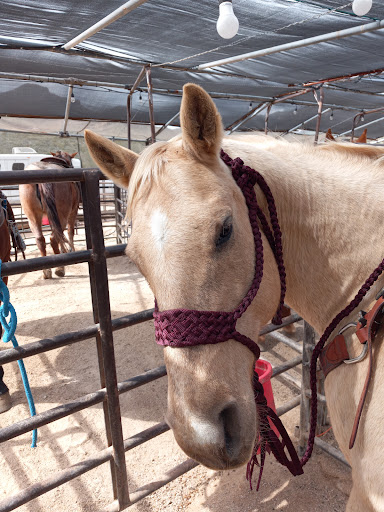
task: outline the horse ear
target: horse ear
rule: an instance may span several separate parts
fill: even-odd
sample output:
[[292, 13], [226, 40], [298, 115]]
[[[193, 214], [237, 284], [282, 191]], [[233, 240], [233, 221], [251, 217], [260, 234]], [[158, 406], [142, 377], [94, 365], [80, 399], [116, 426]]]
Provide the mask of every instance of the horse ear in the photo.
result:
[[221, 118], [212, 99], [201, 87], [194, 84], [186, 84], [183, 88], [183, 95], [180, 112], [180, 120], [182, 131], [182, 137], [184, 146], [193, 152], [201, 160], [206, 154], [215, 155], [219, 152], [223, 135], [223, 130]]
[[70, 157], [71, 159], [75, 157], [77, 154], [77, 152], [76, 152], [70, 155]]
[[335, 139], [332, 134], [331, 128], [329, 128], [326, 133], [325, 138], [327, 140], [335, 141]]
[[358, 143], [367, 143], [367, 127], [360, 136], [355, 142]]
[[56, 156], [56, 153], [54, 152], [50, 152], [50, 153], [52, 156]]
[[122, 188], [127, 188], [133, 169], [138, 157], [136, 153], [117, 144], [89, 130], [85, 130], [85, 140], [92, 158], [96, 164], [104, 174]]

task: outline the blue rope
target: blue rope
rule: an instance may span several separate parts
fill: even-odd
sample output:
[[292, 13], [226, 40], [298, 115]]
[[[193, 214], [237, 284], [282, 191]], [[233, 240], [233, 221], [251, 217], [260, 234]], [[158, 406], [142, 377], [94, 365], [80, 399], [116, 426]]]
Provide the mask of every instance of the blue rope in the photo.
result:
[[[12, 341], [14, 348], [19, 347], [15, 334], [17, 323], [17, 317], [15, 309], [9, 301], [10, 297], [9, 291], [1, 277], [1, 258], [0, 261], [0, 300], [2, 303], [0, 306], [0, 321], [4, 331], [2, 341], [6, 343]], [[25, 367], [22, 360], [18, 360], [19, 367], [30, 411], [31, 416], [35, 416], [36, 412], [34, 403]], [[32, 448], [36, 448], [37, 436], [37, 430], [35, 429], [32, 434]], [[10, 314], [10, 320], [6, 320]]]

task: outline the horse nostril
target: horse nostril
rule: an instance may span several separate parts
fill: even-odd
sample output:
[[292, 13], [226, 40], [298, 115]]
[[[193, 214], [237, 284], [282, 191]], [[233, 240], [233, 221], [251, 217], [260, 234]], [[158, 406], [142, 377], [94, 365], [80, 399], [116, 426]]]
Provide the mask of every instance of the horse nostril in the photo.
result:
[[220, 414], [219, 417], [223, 427], [226, 454], [230, 460], [235, 458], [238, 456], [240, 443], [240, 429], [239, 425], [237, 408], [235, 404], [231, 404], [223, 409]]

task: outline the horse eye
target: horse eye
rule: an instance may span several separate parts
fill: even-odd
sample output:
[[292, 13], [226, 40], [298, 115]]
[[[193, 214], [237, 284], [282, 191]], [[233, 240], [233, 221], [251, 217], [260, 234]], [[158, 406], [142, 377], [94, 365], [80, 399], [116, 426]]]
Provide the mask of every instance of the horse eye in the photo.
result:
[[221, 231], [217, 240], [216, 241], [216, 247], [218, 247], [222, 245], [227, 242], [230, 238], [231, 237], [233, 228], [232, 223], [232, 218], [227, 218], [224, 222], [222, 226]]

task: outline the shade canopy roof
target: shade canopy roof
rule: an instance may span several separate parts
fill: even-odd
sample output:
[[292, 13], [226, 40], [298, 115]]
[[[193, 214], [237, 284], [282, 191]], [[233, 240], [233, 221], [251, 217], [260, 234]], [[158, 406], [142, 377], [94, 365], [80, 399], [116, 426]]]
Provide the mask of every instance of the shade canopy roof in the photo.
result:
[[[384, 73], [383, 29], [245, 60], [203, 70], [196, 69], [199, 65], [237, 55], [372, 23], [384, 19], [384, 3], [374, 0], [372, 10], [365, 17], [356, 17], [345, 0], [232, 0], [240, 25], [239, 33], [231, 40], [223, 40], [216, 31], [218, 0], [148, 0], [70, 50], [64, 50], [63, 45], [122, 5], [122, 0], [60, 0], [14, 0], [0, 3], [0, 116], [45, 117], [59, 118], [64, 116], [70, 78], [76, 79], [73, 91], [75, 100], [70, 109], [70, 118], [126, 121], [126, 98], [144, 63], [150, 64], [154, 91], [154, 113], [156, 124], [164, 124], [179, 111], [182, 85], [187, 82], [199, 83], [213, 96], [227, 127], [259, 104], [307, 87], [309, 93], [271, 106], [268, 125], [271, 130], [286, 131], [296, 126], [314, 129], [317, 105], [312, 89], [316, 90], [323, 80], [346, 77], [325, 83], [322, 129], [332, 128], [333, 132], [340, 134], [351, 130], [353, 117], [361, 110], [367, 111], [383, 107], [383, 85]], [[147, 90], [145, 79], [132, 98], [132, 117], [135, 122], [149, 123]], [[367, 124], [369, 138], [384, 137], [383, 127], [384, 110], [365, 115], [356, 132]], [[242, 125], [241, 129], [264, 129], [265, 109]], [[50, 83], [49, 79], [67, 83]]]

